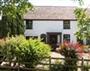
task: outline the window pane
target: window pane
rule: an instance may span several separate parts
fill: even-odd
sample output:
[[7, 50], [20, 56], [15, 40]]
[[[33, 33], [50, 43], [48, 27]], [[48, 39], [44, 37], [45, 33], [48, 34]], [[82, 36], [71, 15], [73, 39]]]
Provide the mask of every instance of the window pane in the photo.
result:
[[26, 36], [27, 41], [30, 37], [31, 36]]
[[30, 38], [34, 39], [38, 39], [38, 36], [26, 36], [26, 39], [30, 39]]
[[70, 34], [64, 34], [63, 37], [64, 42], [65, 41], [69, 41], [70, 43]]
[[63, 28], [66, 29], [70, 29], [70, 21], [68, 20], [64, 20], [63, 23]]
[[90, 45], [90, 38], [89, 38], [87, 39], [86, 40], [86, 45]]
[[33, 25], [31, 20], [26, 20], [26, 29], [32, 29], [32, 27]]

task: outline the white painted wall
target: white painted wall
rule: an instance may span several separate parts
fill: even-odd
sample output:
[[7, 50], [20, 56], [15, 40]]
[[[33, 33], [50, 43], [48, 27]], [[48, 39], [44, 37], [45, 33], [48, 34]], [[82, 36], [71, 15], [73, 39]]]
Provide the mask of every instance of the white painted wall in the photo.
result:
[[[29, 30], [25, 30], [25, 36], [39, 36], [43, 33], [46, 34], [48, 32], [62, 32], [62, 35], [65, 34], [70, 34], [71, 40], [71, 42], [76, 42], [76, 38], [74, 34], [75, 34], [77, 28], [77, 24], [76, 23], [78, 22], [74, 21], [70, 21], [71, 25], [70, 23], [70, 28], [72, 29], [65, 30], [67, 29], [63, 29], [63, 21], [33, 21], [33, 29]], [[62, 37], [62, 42], [63, 40], [63, 36]]]

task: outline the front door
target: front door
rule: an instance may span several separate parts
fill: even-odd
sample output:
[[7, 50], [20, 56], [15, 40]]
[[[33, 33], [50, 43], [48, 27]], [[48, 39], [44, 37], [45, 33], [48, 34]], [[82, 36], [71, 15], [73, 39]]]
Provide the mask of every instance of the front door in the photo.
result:
[[56, 44], [57, 42], [57, 35], [49, 35], [49, 43], [52, 44]]
[[56, 45], [59, 43], [61, 43], [61, 34], [59, 33], [47, 33], [48, 39], [47, 37], [47, 41], [51, 46], [54, 51], [58, 46]]

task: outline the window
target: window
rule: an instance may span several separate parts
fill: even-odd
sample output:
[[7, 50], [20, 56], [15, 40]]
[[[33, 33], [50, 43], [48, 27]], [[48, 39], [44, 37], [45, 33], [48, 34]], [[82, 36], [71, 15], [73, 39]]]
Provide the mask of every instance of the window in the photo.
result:
[[31, 36], [26, 36], [27, 41], [30, 37]]
[[86, 40], [86, 45], [90, 45], [90, 38], [89, 38], [87, 39]]
[[32, 39], [38, 39], [38, 36], [31, 36]]
[[63, 29], [70, 29], [70, 21], [68, 20], [64, 20], [63, 23]]
[[32, 25], [33, 26], [32, 20], [26, 20], [26, 29], [32, 29]]
[[70, 41], [70, 34], [64, 34], [63, 36], [63, 40], [71, 42]]
[[26, 36], [26, 38], [27, 40], [31, 38], [34, 39], [38, 39], [38, 36]]

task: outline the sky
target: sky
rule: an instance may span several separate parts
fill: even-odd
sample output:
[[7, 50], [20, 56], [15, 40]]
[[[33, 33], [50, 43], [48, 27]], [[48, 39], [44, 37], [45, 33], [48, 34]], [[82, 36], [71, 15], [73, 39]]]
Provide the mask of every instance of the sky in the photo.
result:
[[[72, 0], [28, 0], [35, 6], [78, 6], [79, 5], [78, 2], [76, 2]], [[90, 7], [90, 0], [84, 0], [84, 7]]]

